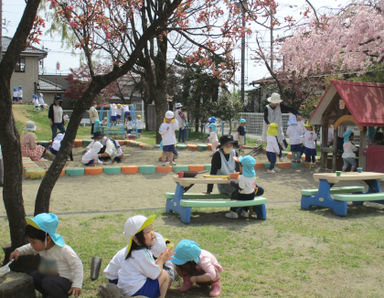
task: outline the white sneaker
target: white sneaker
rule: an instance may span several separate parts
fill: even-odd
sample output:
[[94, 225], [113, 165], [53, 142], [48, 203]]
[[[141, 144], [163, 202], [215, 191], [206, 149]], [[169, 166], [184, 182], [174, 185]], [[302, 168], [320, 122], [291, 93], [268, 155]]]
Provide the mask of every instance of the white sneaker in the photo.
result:
[[238, 218], [238, 214], [236, 212], [232, 211], [231, 211], [227, 213], [226, 212], [225, 217], [233, 219], [237, 219]]
[[248, 218], [249, 216], [249, 212], [244, 210], [243, 209], [240, 215], [240, 216], [244, 218]]
[[277, 172], [273, 169], [271, 170], [270, 170], [268, 168], [267, 172], [273, 174]]
[[173, 160], [172, 162], [171, 160], [170, 165], [176, 165], [176, 164]]
[[275, 172], [280, 172], [281, 170], [281, 169], [277, 167], [273, 169]]

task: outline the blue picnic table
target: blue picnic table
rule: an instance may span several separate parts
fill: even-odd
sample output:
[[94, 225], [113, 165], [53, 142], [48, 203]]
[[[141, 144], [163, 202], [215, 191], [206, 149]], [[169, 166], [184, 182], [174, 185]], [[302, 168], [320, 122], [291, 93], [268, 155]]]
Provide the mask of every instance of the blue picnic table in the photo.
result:
[[[384, 204], [384, 194], [381, 189], [380, 181], [384, 179], [384, 173], [368, 172], [342, 172], [339, 177], [334, 173], [315, 173], [313, 176], [314, 180], [319, 181], [319, 186], [317, 190], [302, 190], [301, 207], [303, 209], [308, 209], [312, 206], [316, 206], [330, 208], [336, 215], [343, 216], [347, 216], [347, 210], [348, 202], [351, 202], [356, 205], [361, 205], [365, 202], [372, 202]], [[363, 186], [332, 187], [340, 181], [363, 181], [367, 186], [367, 192]]]

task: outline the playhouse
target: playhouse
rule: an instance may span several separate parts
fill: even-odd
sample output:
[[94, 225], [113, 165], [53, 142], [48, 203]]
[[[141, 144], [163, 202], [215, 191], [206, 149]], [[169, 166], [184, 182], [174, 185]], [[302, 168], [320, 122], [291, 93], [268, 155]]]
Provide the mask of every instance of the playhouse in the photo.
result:
[[[321, 169], [330, 168], [333, 170], [341, 169], [342, 163], [340, 148], [340, 143], [343, 132], [347, 129], [353, 129], [355, 133], [355, 144], [359, 146], [358, 159], [358, 165], [367, 171], [384, 172], [384, 142], [383, 138], [384, 118], [384, 83], [341, 81], [331, 81], [330, 85], [325, 92], [315, 110], [310, 117], [309, 122], [313, 125], [321, 125], [322, 134], [321, 145]], [[334, 133], [334, 140], [332, 146], [327, 146], [328, 134], [328, 129], [329, 125], [333, 125]]]

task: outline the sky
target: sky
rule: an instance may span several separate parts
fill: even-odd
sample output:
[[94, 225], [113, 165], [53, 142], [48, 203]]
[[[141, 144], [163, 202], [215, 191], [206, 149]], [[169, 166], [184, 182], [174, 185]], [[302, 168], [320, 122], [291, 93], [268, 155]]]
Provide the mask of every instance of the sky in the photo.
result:
[[[35, 47], [43, 48], [48, 52], [48, 56], [44, 60], [44, 65], [43, 70], [45, 74], [65, 74], [69, 73], [70, 68], [77, 68], [80, 64], [80, 54], [73, 54], [71, 49], [67, 49], [63, 48], [60, 37], [52, 37], [48, 35], [42, 35], [40, 44]], [[25, 7], [25, 0], [2, 0], [3, 4], [3, 35], [12, 37], [16, 29]], [[252, 35], [246, 39], [245, 77], [245, 90], [252, 89], [249, 84], [253, 81], [269, 76], [267, 69], [263, 66], [257, 65], [251, 58], [251, 54], [252, 50], [255, 46], [255, 37]], [[287, 15], [291, 15], [298, 19], [300, 18], [300, 12], [305, 6], [305, 0], [278, 0], [280, 8], [279, 18]], [[312, 0], [311, 3], [318, 9], [327, 7], [336, 9], [339, 5], [343, 6], [352, 0]], [[252, 30], [257, 31], [268, 44], [269, 42], [269, 31], [254, 27]], [[241, 58], [240, 49], [234, 51], [235, 60], [240, 63]], [[240, 83], [240, 69], [235, 73], [235, 81]], [[276, 32], [275, 36], [283, 36], [288, 32]], [[55, 69], [58, 61], [60, 65], [60, 70]]]

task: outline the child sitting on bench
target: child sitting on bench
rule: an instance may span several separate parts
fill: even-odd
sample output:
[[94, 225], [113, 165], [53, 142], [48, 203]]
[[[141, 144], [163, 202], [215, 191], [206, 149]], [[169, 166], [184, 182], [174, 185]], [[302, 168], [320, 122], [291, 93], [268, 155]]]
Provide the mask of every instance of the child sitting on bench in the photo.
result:
[[[255, 159], [249, 155], [238, 157], [233, 158], [241, 165], [240, 170], [243, 173], [238, 177], [237, 181], [231, 181], [231, 184], [235, 189], [231, 196], [231, 200], [253, 200], [255, 196], [261, 196], [264, 192], [263, 188], [257, 185], [255, 180], [256, 174], [254, 167], [256, 163]], [[230, 212], [225, 215], [226, 217], [234, 219], [238, 218], [240, 213], [240, 216], [245, 218], [249, 217], [248, 207], [232, 207]], [[260, 206], [256, 206], [251, 210], [257, 209]]]

